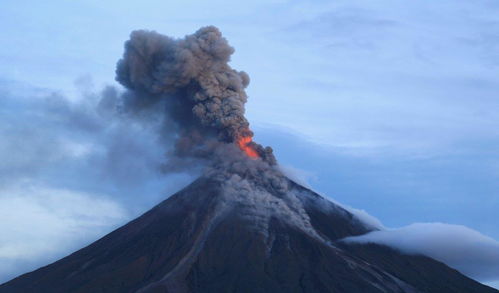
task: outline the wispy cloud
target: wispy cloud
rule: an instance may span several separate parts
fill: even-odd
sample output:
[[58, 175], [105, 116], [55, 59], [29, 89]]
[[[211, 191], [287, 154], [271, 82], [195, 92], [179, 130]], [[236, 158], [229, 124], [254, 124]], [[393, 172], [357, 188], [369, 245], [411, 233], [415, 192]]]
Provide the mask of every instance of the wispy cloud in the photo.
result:
[[93, 194], [63, 189], [55, 189], [24, 180], [8, 186], [3, 185], [0, 189], [0, 228], [2, 235], [0, 242], [0, 283], [27, 271], [32, 270], [56, 260], [72, 252], [114, 228], [130, 217], [121, 204], [100, 194]]
[[452, 267], [473, 278], [483, 281], [498, 281], [499, 271], [499, 242], [465, 226], [440, 223], [416, 223], [405, 227], [372, 232], [365, 235], [345, 238], [344, 241], [350, 242], [367, 243], [372, 242], [387, 245], [398, 249], [405, 253], [414, 254], [422, 254], [443, 262]]

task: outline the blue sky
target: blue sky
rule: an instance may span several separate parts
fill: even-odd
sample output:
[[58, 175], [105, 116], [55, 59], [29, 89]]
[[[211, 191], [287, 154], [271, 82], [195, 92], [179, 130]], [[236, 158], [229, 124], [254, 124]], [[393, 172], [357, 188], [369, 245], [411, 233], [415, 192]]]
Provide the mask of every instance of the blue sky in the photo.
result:
[[[499, 97], [499, 3], [492, 1], [250, 1], [140, 1], [21, 1], [4, 0], [0, 5], [0, 133], [5, 139], [0, 142], [0, 200], [4, 210], [1, 227], [5, 237], [0, 237], [0, 258], [10, 265], [0, 267], [0, 281], [54, 259], [93, 240], [140, 213], [191, 180], [187, 175], [164, 178], [153, 171], [155, 162], [160, 160], [162, 152], [150, 130], [127, 128], [102, 121], [90, 123], [88, 108], [104, 85], [114, 85], [115, 64], [123, 52], [123, 43], [133, 29], [151, 29], [167, 35], [181, 37], [207, 25], [216, 25], [236, 50], [230, 66], [248, 72], [251, 78], [247, 114], [259, 142], [274, 147], [280, 163], [320, 192], [344, 204], [365, 210], [379, 219], [388, 227], [401, 227], [417, 222], [438, 222], [462, 225], [499, 240]], [[71, 108], [72, 117], [60, 117], [60, 108]], [[104, 152], [111, 148], [117, 156], [114, 161]], [[31, 258], [18, 259], [29, 250], [33, 254]], [[127, 157], [127, 151], [135, 154], [133, 161]]]

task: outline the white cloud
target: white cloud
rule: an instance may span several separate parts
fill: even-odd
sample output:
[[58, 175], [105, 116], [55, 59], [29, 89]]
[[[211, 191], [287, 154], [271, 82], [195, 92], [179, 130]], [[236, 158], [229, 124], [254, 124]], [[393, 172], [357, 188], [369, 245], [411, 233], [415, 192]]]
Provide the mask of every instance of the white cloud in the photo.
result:
[[0, 228], [2, 232], [0, 240], [0, 282], [5, 281], [14, 276], [56, 260], [92, 241], [108, 232], [129, 217], [126, 212], [118, 203], [109, 199], [105, 196], [49, 187], [25, 181], [18, 184], [0, 188]]
[[369, 225], [374, 228], [379, 229], [385, 229], [385, 228], [381, 221], [375, 217], [371, 215], [366, 211], [362, 209], [358, 209], [336, 202], [332, 200], [332, 201], [341, 206], [351, 213], [361, 221]]
[[[364, 243], [374, 242], [396, 248], [404, 253], [413, 254], [423, 254], [440, 261], [475, 279], [486, 282], [492, 282], [488, 285], [496, 286], [499, 281], [499, 242], [465, 226], [440, 223], [416, 223], [400, 228], [386, 228], [380, 220], [363, 210], [350, 207], [340, 203], [326, 196], [321, 195], [334, 203], [346, 209], [363, 222], [380, 230], [363, 235], [345, 238], [344, 241]], [[310, 188], [309, 182], [312, 177], [310, 172], [294, 167], [280, 167], [287, 176], [298, 183]]]
[[416, 223], [405, 227], [372, 232], [364, 235], [346, 238], [345, 241], [364, 243], [377, 243], [387, 245], [398, 249], [405, 253], [412, 254], [422, 254], [443, 262], [448, 265], [458, 270], [464, 274], [481, 281], [499, 281], [499, 242], [465, 226], [440, 223]]

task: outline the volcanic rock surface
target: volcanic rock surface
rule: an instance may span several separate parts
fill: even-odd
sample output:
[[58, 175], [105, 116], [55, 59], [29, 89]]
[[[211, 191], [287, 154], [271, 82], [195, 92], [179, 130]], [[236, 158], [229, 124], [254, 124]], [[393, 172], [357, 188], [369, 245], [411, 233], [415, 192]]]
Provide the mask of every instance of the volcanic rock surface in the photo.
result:
[[491, 292], [499, 292], [467, 277], [443, 264], [425, 256], [407, 256], [387, 247], [376, 245], [347, 244], [338, 240], [344, 237], [363, 234], [376, 229], [363, 222], [348, 211], [288, 179], [286, 191], [261, 186], [240, 178], [233, 179], [238, 184], [213, 176], [203, 176], [141, 216], [86, 247], [54, 263], [18, 277], [0, 286], [1, 293], [56, 292], [166, 292], [170, 293], [197, 292], [202, 293], [219, 292], [287, 292]]

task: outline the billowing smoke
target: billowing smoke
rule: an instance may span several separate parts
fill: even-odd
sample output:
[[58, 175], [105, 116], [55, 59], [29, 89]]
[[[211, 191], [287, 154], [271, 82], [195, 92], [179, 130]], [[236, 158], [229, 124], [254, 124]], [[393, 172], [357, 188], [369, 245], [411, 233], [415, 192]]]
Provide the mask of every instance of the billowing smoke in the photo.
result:
[[[210, 26], [199, 29], [196, 33], [177, 40], [152, 31], [141, 30], [132, 32], [130, 39], [126, 42], [124, 56], [118, 63], [116, 71], [116, 78], [127, 90], [121, 97], [121, 109], [126, 113], [145, 115], [152, 113], [160, 113], [163, 126], [161, 135], [168, 136], [174, 140], [174, 148], [165, 167], [166, 170], [183, 168], [191, 162], [202, 160], [214, 165], [221, 165], [220, 160], [224, 160], [226, 156], [239, 156], [244, 160], [258, 160], [270, 165], [275, 165], [275, 159], [269, 146], [265, 148], [252, 141], [253, 134], [244, 115], [247, 96], [244, 89], [249, 85], [249, 77], [245, 72], [233, 70], [228, 63], [234, 50], [216, 27]], [[220, 149], [237, 149], [237, 151], [220, 152]]]

